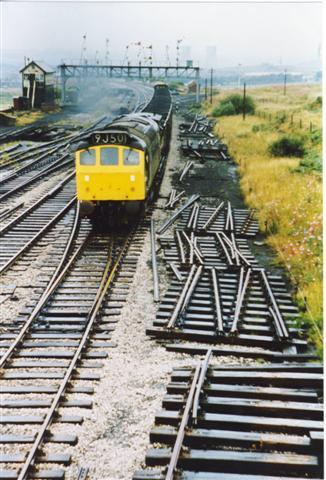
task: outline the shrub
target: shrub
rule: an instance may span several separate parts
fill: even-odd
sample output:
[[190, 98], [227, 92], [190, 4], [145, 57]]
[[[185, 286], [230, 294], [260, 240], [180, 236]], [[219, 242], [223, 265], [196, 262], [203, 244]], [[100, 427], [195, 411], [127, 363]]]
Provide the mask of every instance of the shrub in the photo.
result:
[[320, 129], [318, 129], [313, 132], [312, 131], [311, 137], [311, 141], [313, 145], [318, 145], [322, 143], [322, 130]]
[[221, 101], [220, 105], [213, 110], [212, 115], [215, 117], [222, 116], [226, 116], [235, 115], [236, 113], [235, 107], [234, 106], [231, 102], [223, 103], [223, 105]]
[[293, 156], [298, 157], [303, 157], [305, 154], [304, 140], [299, 137], [293, 137], [285, 136], [275, 141], [269, 145], [269, 153], [273, 156], [289, 157]]
[[314, 101], [307, 106], [307, 109], [312, 111], [321, 109], [322, 105], [322, 97], [320, 96], [318, 96]]
[[301, 159], [298, 167], [295, 171], [305, 173], [312, 172], [316, 172], [321, 173], [322, 171], [322, 159], [321, 154], [315, 153], [317, 152], [313, 152], [311, 153], [306, 155]]
[[[244, 105], [243, 96], [236, 94], [232, 94], [221, 100], [219, 106], [214, 109], [212, 113], [213, 116], [226, 116], [239, 114], [243, 113], [244, 109]], [[251, 96], [247, 96], [245, 100], [245, 112], [248, 114], [253, 114], [255, 111], [255, 105]]]

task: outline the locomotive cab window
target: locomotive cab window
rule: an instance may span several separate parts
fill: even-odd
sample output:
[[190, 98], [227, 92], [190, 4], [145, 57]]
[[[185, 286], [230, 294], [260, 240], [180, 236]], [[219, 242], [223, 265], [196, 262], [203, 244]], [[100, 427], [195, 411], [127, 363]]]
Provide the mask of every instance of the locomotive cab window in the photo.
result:
[[141, 164], [140, 163], [140, 157], [139, 152], [129, 149], [124, 149], [123, 152], [123, 164], [127, 166], [132, 166]]
[[96, 153], [95, 149], [88, 149], [90, 150], [81, 151], [79, 154], [80, 165], [95, 165], [96, 163]]
[[105, 147], [100, 149], [100, 164], [103, 165], [118, 165], [118, 148], [114, 147]]

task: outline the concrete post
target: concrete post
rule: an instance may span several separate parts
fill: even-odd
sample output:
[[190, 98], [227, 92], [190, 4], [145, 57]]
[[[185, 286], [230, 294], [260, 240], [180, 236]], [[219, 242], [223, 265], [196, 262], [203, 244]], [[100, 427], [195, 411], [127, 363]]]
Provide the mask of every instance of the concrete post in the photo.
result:
[[200, 72], [199, 67], [196, 71], [196, 102], [199, 103], [200, 99]]
[[60, 67], [60, 77], [61, 95], [61, 105], [64, 105], [65, 103], [65, 88], [66, 84], [65, 71], [65, 67], [66, 66], [62, 65]]

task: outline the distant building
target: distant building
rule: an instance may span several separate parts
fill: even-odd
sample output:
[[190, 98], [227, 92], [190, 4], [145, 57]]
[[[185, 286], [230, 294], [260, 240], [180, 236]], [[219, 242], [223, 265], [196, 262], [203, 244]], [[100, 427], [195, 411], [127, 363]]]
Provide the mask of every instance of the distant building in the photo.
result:
[[42, 103], [47, 105], [54, 104], [55, 96], [55, 72], [53, 69], [42, 62], [31, 61], [23, 69], [19, 70], [22, 75], [22, 96], [26, 99], [30, 107], [41, 107]]

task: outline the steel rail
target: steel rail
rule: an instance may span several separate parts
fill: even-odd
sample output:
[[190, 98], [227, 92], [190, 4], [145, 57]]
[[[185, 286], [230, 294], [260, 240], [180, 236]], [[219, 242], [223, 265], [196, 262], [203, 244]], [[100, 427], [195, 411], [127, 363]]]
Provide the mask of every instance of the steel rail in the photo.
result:
[[216, 271], [215, 267], [214, 266], [211, 270], [211, 275], [213, 287], [215, 306], [215, 310], [216, 316], [214, 320], [215, 322], [215, 328], [218, 333], [221, 334], [226, 333], [224, 332], [223, 319], [221, 304], [219, 288]]
[[64, 154], [61, 158], [54, 162], [35, 174], [34, 176], [1, 195], [0, 196], [0, 202], [4, 200], [18, 191], [38, 180], [72, 163], [74, 161], [71, 159], [65, 162], [61, 163], [69, 154]]
[[198, 259], [201, 264], [203, 264], [203, 256], [199, 249], [198, 244], [197, 246], [198, 241], [198, 237], [195, 237], [194, 242], [194, 252]]
[[170, 207], [173, 201], [174, 196], [175, 198], [176, 190], [174, 189], [172, 189], [170, 193], [170, 195], [166, 204], [165, 207], [166, 208]]
[[232, 207], [230, 202], [228, 200], [227, 207], [226, 217], [225, 224], [225, 230], [228, 231], [234, 231], [234, 225], [232, 211]]
[[194, 263], [194, 233], [192, 232], [190, 237], [190, 241], [189, 245], [190, 245], [189, 259], [189, 263], [192, 264]]
[[243, 287], [244, 269], [245, 268], [241, 267], [239, 275], [239, 281], [238, 286], [237, 297], [235, 307], [234, 317], [233, 322], [231, 328], [231, 332], [236, 331], [237, 329], [237, 321], [236, 314], [240, 300], [242, 292]]
[[271, 288], [267, 277], [264, 269], [259, 269], [264, 286], [272, 305], [272, 309], [273, 313], [272, 314], [276, 328], [277, 328], [278, 334], [279, 337], [288, 339], [290, 336], [289, 330], [281, 313]]
[[152, 269], [153, 279], [154, 297], [154, 301], [159, 303], [160, 299], [159, 276], [158, 271], [156, 253], [156, 249], [155, 228], [155, 223], [153, 219], [151, 219], [151, 247]]
[[233, 265], [233, 262], [226, 247], [222, 238], [220, 234], [221, 233], [215, 232], [215, 235], [220, 245], [229, 265]]
[[191, 145], [191, 149], [194, 155], [202, 161], [204, 160], [204, 158], [202, 154], [196, 149], [194, 149]]
[[202, 272], [203, 267], [199, 266], [196, 271], [189, 286], [189, 288], [183, 300], [182, 305], [180, 311], [180, 315], [182, 316], [188, 305], [192, 295], [196, 287]]
[[[185, 254], [183, 246], [182, 237], [181, 239], [180, 231], [176, 230], [175, 231], [175, 232], [177, 240], [177, 246], [178, 246], [181, 258], [181, 264], [185, 264], [186, 262]], [[182, 233], [184, 233], [183, 231]]]
[[1, 155], [10, 153], [11, 152], [15, 150], [16, 150], [22, 146], [22, 144], [16, 144], [18, 145], [14, 145], [6, 148], [7, 149], [2, 149], [0, 152], [0, 158], [1, 160]]
[[245, 295], [249, 281], [251, 273], [251, 269], [249, 268], [246, 273], [245, 275], [245, 271], [243, 267], [242, 267], [240, 271], [239, 285], [238, 290], [237, 299], [235, 309], [234, 317], [230, 332], [230, 333], [234, 333], [238, 331], [238, 324], [239, 318]]
[[234, 250], [234, 254], [238, 255], [245, 264], [245, 265], [249, 267], [251, 265], [250, 263], [244, 256], [240, 251], [236, 244], [236, 241], [234, 235], [233, 236], [233, 242], [230, 241], [230, 240], [224, 232], [221, 232], [221, 234], [225, 240], [225, 241], [232, 251], [233, 250]]
[[186, 175], [193, 166], [193, 161], [188, 161], [184, 167], [179, 178], [179, 182], [183, 182], [182, 181]]
[[189, 258], [189, 263], [192, 264], [193, 262], [193, 255], [196, 255], [197, 259], [198, 259], [199, 263], [203, 264], [202, 254], [200, 252], [197, 246], [196, 245], [197, 237], [195, 240], [193, 232], [191, 235], [191, 239], [190, 240], [188, 236], [183, 230], [182, 233], [187, 242], [189, 246], [190, 251]]
[[86, 327], [77, 349], [73, 357], [56, 394], [52, 402], [48, 412], [43, 422], [31, 449], [18, 476], [18, 480], [26, 480], [29, 470], [33, 464], [39, 448], [48, 429], [51, 423], [54, 414], [59, 405], [61, 398], [65, 391], [82, 353], [86, 346], [89, 340], [89, 335], [97, 318], [103, 300], [114, 278], [130, 240], [131, 234], [125, 241], [116, 260], [112, 260], [112, 242], [111, 245], [111, 252], [108, 259], [97, 294], [91, 307], [86, 320]]
[[174, 206], [181, 198], [185, 193], [184, 189], [183, 191], [182, 191], [177, 195], [175, 195], [175, 196], [172, 203], [171, 203], [170, 207], [173, 208]]
[[47, 200], [53, 196], [61, 190], [65, 184], [69, 182], [75, 176], [75, 172], [72, 172], [66, 177], [56, 186], [53, 188], [42, 197], [29, 207], [23, 212], [22, 212], [20, 216], [14, 219], [0, 230], [0, 236], [10, 229], [30, 214], [34, 210]]
[[196, 367], [193, 379], [190, 388], [187, 400], [182, 417], [173, 449], [165, 478], [165, 480], [174, 480], [174, 475], [177, 465], [182, 447], [183, 442], [185, 434], [185, 430], [188, 424], [194, 396], [196, 387], [200, 373], [201, 369], [201, 363], [199, 362]]
[[224, 204], [224, 201], [222, 201], [213, 212], [209, 218], [203, 226], [202, 228], [203, 230], [207, 230], [211, 225], [214, 221], [218, 215], [220, 211]]
[[197, 206], [197, 203], [194, 203], [193, 207], [190, 212], [189, 217], [186, 228], [189, 230], [192, 228], [193, 220]]
[[[35, 151], [39, 151], [41, 155], [42, 154], [51, 150], [52, 145], [56, 144], [61, 143], [65, 144], [62, 139], [57, 139], [50, 141], [43, 144], [28, 148], [27, 150], [20, 152], [18, 152], [10, 156], [10, 160], [8, 163], [0, 165], [0, 169], [6, 168], [11, 165], [15, 163], [22, 162], [26, 160], [30, 157], [32, 157]], [[75, 134], [70, 134], [65, 137], [65, 141], [67, 140]]]
[[76, 201], [76, 195], [72, 200], [59, 211], [56, 215], [29, 240], [26, 244], [22, 246], [20, 250], [3, 265], [0, 269], [0, 274], [4, 273], [30, 246], [34, 243], [50, 228], [71, 208]]
[[185, 209], [186, 209], [190, 206], [200, 198], [200, 195], [193, 195], [184, 205], [180, 207], [180, 209], [175, 212], [170, 219], [165, 222], [157, 231], [156, 233], [160, 235], [164, 233], [179, 217]]
[[280, 323], [279, 319], [276, 314], [272, 306], [269, 306], [268, 309], [273, 320], [276, 331], [276, 335], [280, 338], [284, 338], [282, 327]]
[[238, 252], [239, 253], [236, 242], [235, 237], [233, 231], [231, 234], [231, 242], [232, 248], [231, 246], [233, 253], [233, 257], [235, 260], [237, 266], [239, 266], [240, 265], [239, 256]]
[[197, 204], [196, 203], [197, 206], [194, 216], [192, 230], [195, 231], [197, 230], [197, 226], [200, 213], [200, 206]]
[[251, 209], [248, 214], [246, 219], [241, 229], [240, 234], [244, 234], [248, 228], [252, 219], [253, 219], [255, 211], [254, 209]]
[[167, 326], [168, 329], [174, 328], [176, 320], [177, 320], [178, 316], [183, 304], [183, 301], [187, 293], [190, 284], [195, 273], [196, 267], [197, 266], [193, 265], [189, 273], [178, 300]]
[[179, 282], [180, 281], [181, 283], [182, 279], [182, 276], [174, 262], [169, 262], [169, 265], [175, 275]]
[[24, 206], [24, 202], [22, 202], [10, 208], [8, 208], [2, 211], [2, 212], [0, 215], [0, 221], [2, 221], [17, 210], [23, 206]]
[[197, 246], [197, 237], [194, 236], [194, 232], [191, 233], [191, 238], [189, 239], [188, 235], [183, 231], [182, 233], [188, 244], [190, 249], [189, 258], [189, 263], [192, 264], [194, 263], [193, 257], [196, 256], [200, 264], [204, 264], [203, 263], [202, 255]]
[[6, 362], [21, 343], [28, 331], [31, 325], [47, 302], [74, 262], [87, 242], [88, 236], [85, 239], [68, 261], [63, 270], [61, 270], [63, 264], [67, 259], [71, 246], [76, 234], [79, 223], [79, 204], [77, 204], [74, 223], [67, 244], [60, 261], [50, 281], [41, 297], [14, 341], [0, 359], [0, 368], [3, 368]]
[[200, 395], [202, 391], [202, 389], [206, 376], [207, 370], [209, 366], [210, 356], [211, 358], [212, 352], [212, 348], [209, 348], [206, 354], [204, 359], [201, 363], [201, 367], [200, 374], [196, 387], [192, 406], [192, 422], [195, 426], [196, 425], [198, 420], [198, 415]]
[[[73, 223], [69, 238], [61, 259], [47, 287], [46, 291], [48, 291], [53, 285], [62, 269], [63, 266], [68, 256], [77, 233], [80, 225], [80, 203], [77, 201], [76, 205], [74, 222]], [[46, 292], [42, 295], [45, 297]]]
[[20, 176], [21, 173], [24, 173], [24, 171], [28, 170], [34, 165], [42, 160], [48, 156], [52, 155], [54, 153], [60, 148], [64, 145], [60, 145], [50, 150], [50, 151], [43, 154], [38, 158], [23, 166], [11, 174], [0, 181], [0, 187], [9, 181]]

